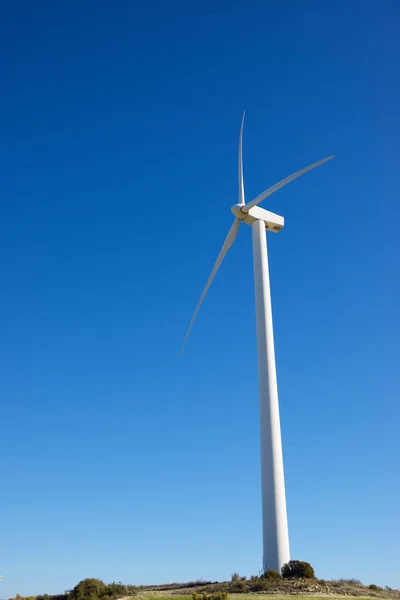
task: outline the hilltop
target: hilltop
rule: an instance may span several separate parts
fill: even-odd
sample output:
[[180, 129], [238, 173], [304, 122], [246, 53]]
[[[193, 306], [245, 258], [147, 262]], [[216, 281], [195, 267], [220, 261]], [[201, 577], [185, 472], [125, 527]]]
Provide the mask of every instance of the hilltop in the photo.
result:
[[373, 584], [367, 585], [355, 579], [324, 580], [313, 577], [285, 579], [277, 575], [270, 578], [254, 576], [248, 579], [234, 574], [231, 581], [215, 582], [201, 580], [192, 582], [142, 586], [126, 585], [119, 583], [112, 583], [107, 585], [98, 579], [86, 579], [78, 584], [70, 591], [63, 594], [53, 596], [47, 595], [23, 597], [18, 595], [13, 600], [166, 600], [227, 600], [228, 594], [232, 596], [232, 600], [259, 600], [259, 595], [270, 594], [274, 596], [276, 600], [292, 595], [316, 599], [329, 597], [336, 598], [348, 598], [355, 597], [359, 600], [363, 599], [384, 598], [394, 600], [400, 600], [400, 590], [394, 590], [387, 586], [383, 588]]
[[400, 590], [394, 590], [387, 586], [383, 588], [373, 584], [365, 585], [358, 580], [354, 579], [324, 580], [315, 578], [291, 579], [267, 579], [260, 577], [253, 577], [249, 579], [243, 578], [226, 582], [210, 582], [200, 581], [149, 586], [140, 586], [137, 590], [137, 595], [145, 597], [149, 599], [161, 597], [165, 599], [171, 597], [177, 600], [177, 596], [190, 598], [193, 593], [212, 595], [219, 592], [226, 592], [234, 596], [233, 600], [249, 600], [263, 594], [281, 595], [334, 596], [380, 598], [389, 598], [400, 600]]

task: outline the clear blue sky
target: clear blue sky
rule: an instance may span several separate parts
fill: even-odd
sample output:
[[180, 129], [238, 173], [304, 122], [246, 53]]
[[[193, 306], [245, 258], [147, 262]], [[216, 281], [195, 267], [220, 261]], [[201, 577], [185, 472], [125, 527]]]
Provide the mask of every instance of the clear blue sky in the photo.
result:
[[242, 110], [247, 110], [244, 144], [245, 185], [248, 199], [290, 173], [333, 152], [337, 158], [281, 191], [264, 206], [285, 215], [285, 230], [269, 239], [274, 317], [292, 557], [310, 561], [321, 578], [357, 577], [366, 582], [400, 587], [398, 568], [400, 530], [399, 505], [399, 280], [399, 27], [400, 7], [397, 1], [316, 1], [137, 2], [93, 0], [57, 2], [48, 1], [4, 3], [0, 26], [1, 65], [0, 364], [0, 506], [0, 596], [62, 592], [88, 576], [137, 584], [202, 578], [214, 580], [257, 573], [261, 566], [261, 533], [258, 400], [251, 232], [245, 227], [212, 286], [181, 359], [178, 352], [195, 305], [232, 220], [229, 208], [237, 199], [237, 143]]

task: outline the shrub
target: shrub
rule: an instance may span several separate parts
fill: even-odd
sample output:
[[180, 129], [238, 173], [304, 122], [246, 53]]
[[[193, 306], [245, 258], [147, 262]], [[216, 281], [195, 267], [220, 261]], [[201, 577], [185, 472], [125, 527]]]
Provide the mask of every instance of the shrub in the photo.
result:
[[107, 595], [107, 587], [104, 582], [98, 579], [92, 578], [88, 578], [83, 580], [76, 585], [70, 593], [70, 597], [74, 600], [97, 600], [102, 597]]
[[236, 582], [240, 580], [240, 577], [238, 573], [236, 572], [234, 572], [231, 577], [231, 581], [234, 582]]
[[233, 582], [232, 588], [236, 591], [242, 591], [246, 588], [246, 584], [244, 580], [240, 579]]
[[357, 579], [353, 578], [348, 579], [342, 578], [339, 579], [330, 581], [330, 584], [335, 587], [340, 587], [348, 585], [360, 585], [361, 581]]
[[106, 588], [106, 594], [107, 598], [115, 598], [125, 596], [129, 594], [127, 587], [120, 582], [117, 583], [115, 582], [112, 583], [107, 585]]
[[65, 600], [69, 597], [67, 591], [65, 594], [57, 595], [50, 595], [46, 594], [42, 595], [39, 595], [35, 597], [35, 600]]
[[266, 579], [280, 579], [281, 577], [281, 575], [276, 571], [272, 569], [268, 569], [267, 572], [266, 570], [262, 576], [262, 577]]
[[260, 579], [256, 579], [252, 585], [252, 591], [257, 592], [266, 590], [265, 589], [265, 581], [264, 581]]
[[368, 588], [374, 591], [378, 591], [379, 590], [378, 586], [374, 584], [371, 584], [367, 587], [370, 587]]
[[207, 590], [209, 594], [214, 594], [214, 593], [223, 591], [228, 592], [231, 586], [232, 585], [228, 582], [218, 582], [216, 583], [207, 585]]
[[125, 585], [126, 589], [127, 595], [134, 595], [136, 594], [138, 590], [137, 586], [133, 585]]
[[315, 576], [314, 570], [308, 562], [295, 560], [290, 560], [288, 563], [284, 564], [281, 570], [282, 576], [284, 578], [314, 578]]
[[192, 593], [192, 599], [195, 600], [226, 600], [228, 599], [228, 595], [226, 591], [222, 591], [218, 592], [215, 592], [211, 594], [207, 594], [206, 592], [199, 594], [195, 592]]
[[258, 579], [252, 583], [251, 590], [255, 592], [261, 592], [266, 591], [264, 592], [270, 591], [276, 589], [276, 584], [278, 580], [276, 579], [272, 579], [260, 578]]

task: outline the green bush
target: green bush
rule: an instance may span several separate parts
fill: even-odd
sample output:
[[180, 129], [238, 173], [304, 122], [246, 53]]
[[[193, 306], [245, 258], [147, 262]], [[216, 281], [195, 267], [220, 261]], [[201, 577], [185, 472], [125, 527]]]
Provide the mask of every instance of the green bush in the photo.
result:
[[378, 591], [379, 589], [379, 587], [378, 586], [374, 584], [371, 584], [367, 587], [370, 587], [368, 588], [374, 591]]
[[102, 581], [98, 579], [92, 578], [87, 578], [78, 583], [73, 589], [70, 594], [71, 600], [96, 600], [103, 597], [107, 595], [107, 588], [106, 584]]
[[295, 560], [290, 560], [288, 563], [284, 564], [281, 570], [282, 576], [284, 578], [314, 578], [315, 576], [314, 570], [308, 562]]
[[[88, 578], [78, 583], [70, 593], [68, 596], [64, 596], [64, 600], [90, 600], [114, 600], [119, 597], [133, 595], [136, 593], [137, 589], [135, 586], [126, 586], [119, 582], [118, 583], [114, 582], [107, 585], [101, 580], [92, 578]], [[63, 600], [60, 596], [57, 600]], [[56, 600], [56, 596], [51, 599]]]
[[231, 581], [234, 582], [236, 582], [240, 580], [240, 577], [238, 573], [236, 572], [234, 572], [231, 577]]
[[276, 571], [272, 569], [268, 569], [267, 572], [266, 570], [262, 576], [262, 577], [266, 579], [280, 579], [281, 577], [281, 575]]

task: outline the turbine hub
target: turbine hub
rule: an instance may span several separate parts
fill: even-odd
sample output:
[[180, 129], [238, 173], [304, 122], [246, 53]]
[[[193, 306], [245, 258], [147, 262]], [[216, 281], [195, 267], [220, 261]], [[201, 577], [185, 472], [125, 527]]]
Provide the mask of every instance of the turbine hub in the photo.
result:
[[245, 219], [247, 215], [248, 214], [241, 210], [245, 206], [241, 204], [236, 204], [231, 207], [232, 214], [233, 213], [238, 219], [243, 220]]

